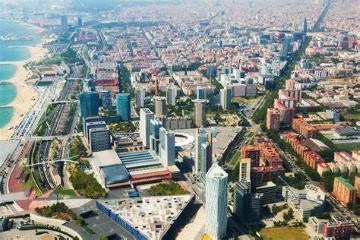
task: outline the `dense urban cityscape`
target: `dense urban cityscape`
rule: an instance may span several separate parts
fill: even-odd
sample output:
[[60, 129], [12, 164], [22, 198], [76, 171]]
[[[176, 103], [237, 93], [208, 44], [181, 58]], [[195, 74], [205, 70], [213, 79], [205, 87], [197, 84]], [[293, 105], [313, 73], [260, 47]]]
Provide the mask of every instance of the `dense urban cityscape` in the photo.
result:
[[279, 240], [326, 239], [360, 239], [360, 0], [100, 0], [1, 0], [0, 8], [0, 239], [105, 239], [109, 240], [128, 239], [153, 240], [168, 239], [193, 240], [250, 239]]

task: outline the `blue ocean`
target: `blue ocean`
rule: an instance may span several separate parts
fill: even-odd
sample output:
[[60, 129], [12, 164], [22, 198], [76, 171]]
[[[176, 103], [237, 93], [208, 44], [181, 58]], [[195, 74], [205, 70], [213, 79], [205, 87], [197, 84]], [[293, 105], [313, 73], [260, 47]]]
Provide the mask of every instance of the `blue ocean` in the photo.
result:
[[15, 86], [10, 82], [16, 71], [16, 67], [10, 63], [30, 59], [30, 54], [26, 46], [34, 45], [39, 43], [40, 35], [37, 31], [30, 27], [19, 22], [4, 20], [0, 20], [0, 128], [4, 127], [11, 119], [13, 114], [13, 108], [3, 106], [11, 106], [11, 102], [15, 99], [17, 92]]

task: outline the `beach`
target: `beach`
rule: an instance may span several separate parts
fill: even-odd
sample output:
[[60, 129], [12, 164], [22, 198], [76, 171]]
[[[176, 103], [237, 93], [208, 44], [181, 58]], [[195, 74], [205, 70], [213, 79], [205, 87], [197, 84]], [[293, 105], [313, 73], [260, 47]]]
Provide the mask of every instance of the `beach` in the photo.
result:
[[31, 57], [24, 61], [12, 62], [10, 63], [16, 66], [16, 72], [10, 80], [10, 82], [14, 84], [17, 92], [16, 97], [12, 102], [7, 105], [13, 107], [14, 112], [10, 122], [6, 124], [3, 128], [0, 128], [0, 140], [8, 140], [13, 132], [13, 128], [21, 122], [26, 113], [30, 111], [32, 107], [36, 102], [38, 98], [36, 90], [28, 80], [32, 75], [32, 71], [29, 69], [25, 69], [24, 65], [29, 62], [36, 62], [42, 59], [48, 53], [47, 49], [42, 47], [42, 44], [39, 45], [27, 47], [30, 53]]

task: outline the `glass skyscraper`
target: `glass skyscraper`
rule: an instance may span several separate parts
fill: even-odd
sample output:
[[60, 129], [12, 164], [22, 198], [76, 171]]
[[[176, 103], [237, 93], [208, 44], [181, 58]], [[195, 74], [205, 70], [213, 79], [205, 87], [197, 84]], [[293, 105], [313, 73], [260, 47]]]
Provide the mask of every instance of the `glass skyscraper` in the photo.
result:
[[195, 160], [195, 171], [198, 175], [199, 179], [203, 182], [205, 181], [205, 176], [212, 163], [212, 138], [211, 133], [207, 133], [204, 129], [197, 129], [196, 132], [196, 138], [195, 155], [196, 153]]
[[227, 197], [228, 191], [228, 174], [215, 162], [211, 167], [206, 175], [205, 193], [206, 201], [205, 207], [206, 215], [205, 229], [205, 233], [213, 239], [222, 239], [226, 236], [227, 224]]
[[129, 93], [120, 93], [116, 95], [116, 101], [117, 113], [123, 121], [129, 121], [131, 118], [131, 111], [130, 104], [131, 98]]
[[99, 94], [95, 92], [85, 92], [80, 94], [80, 106], [81, 116], [84, 118], [98, 116], [99, 112]]

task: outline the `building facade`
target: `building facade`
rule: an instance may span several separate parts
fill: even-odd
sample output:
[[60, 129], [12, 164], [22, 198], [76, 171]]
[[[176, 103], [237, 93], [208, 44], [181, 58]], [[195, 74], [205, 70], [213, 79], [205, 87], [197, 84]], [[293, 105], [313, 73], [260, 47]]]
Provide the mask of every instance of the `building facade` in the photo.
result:
[[131, 97], [129, 93], [120, 93], [116, 95], [116, 101], [117, 113], [123, 121], [127, 121], [131, 120]]
[[228, 183], [228, 174], [215, 162], [211, 167], [206, 175], [205, 193], [206, 201], [205, 207], [206, 215], [205, 229], [205, 233], [209, 236], [214, 240], [222, 239], [226, 236], [227, 228], [227, 205]]

